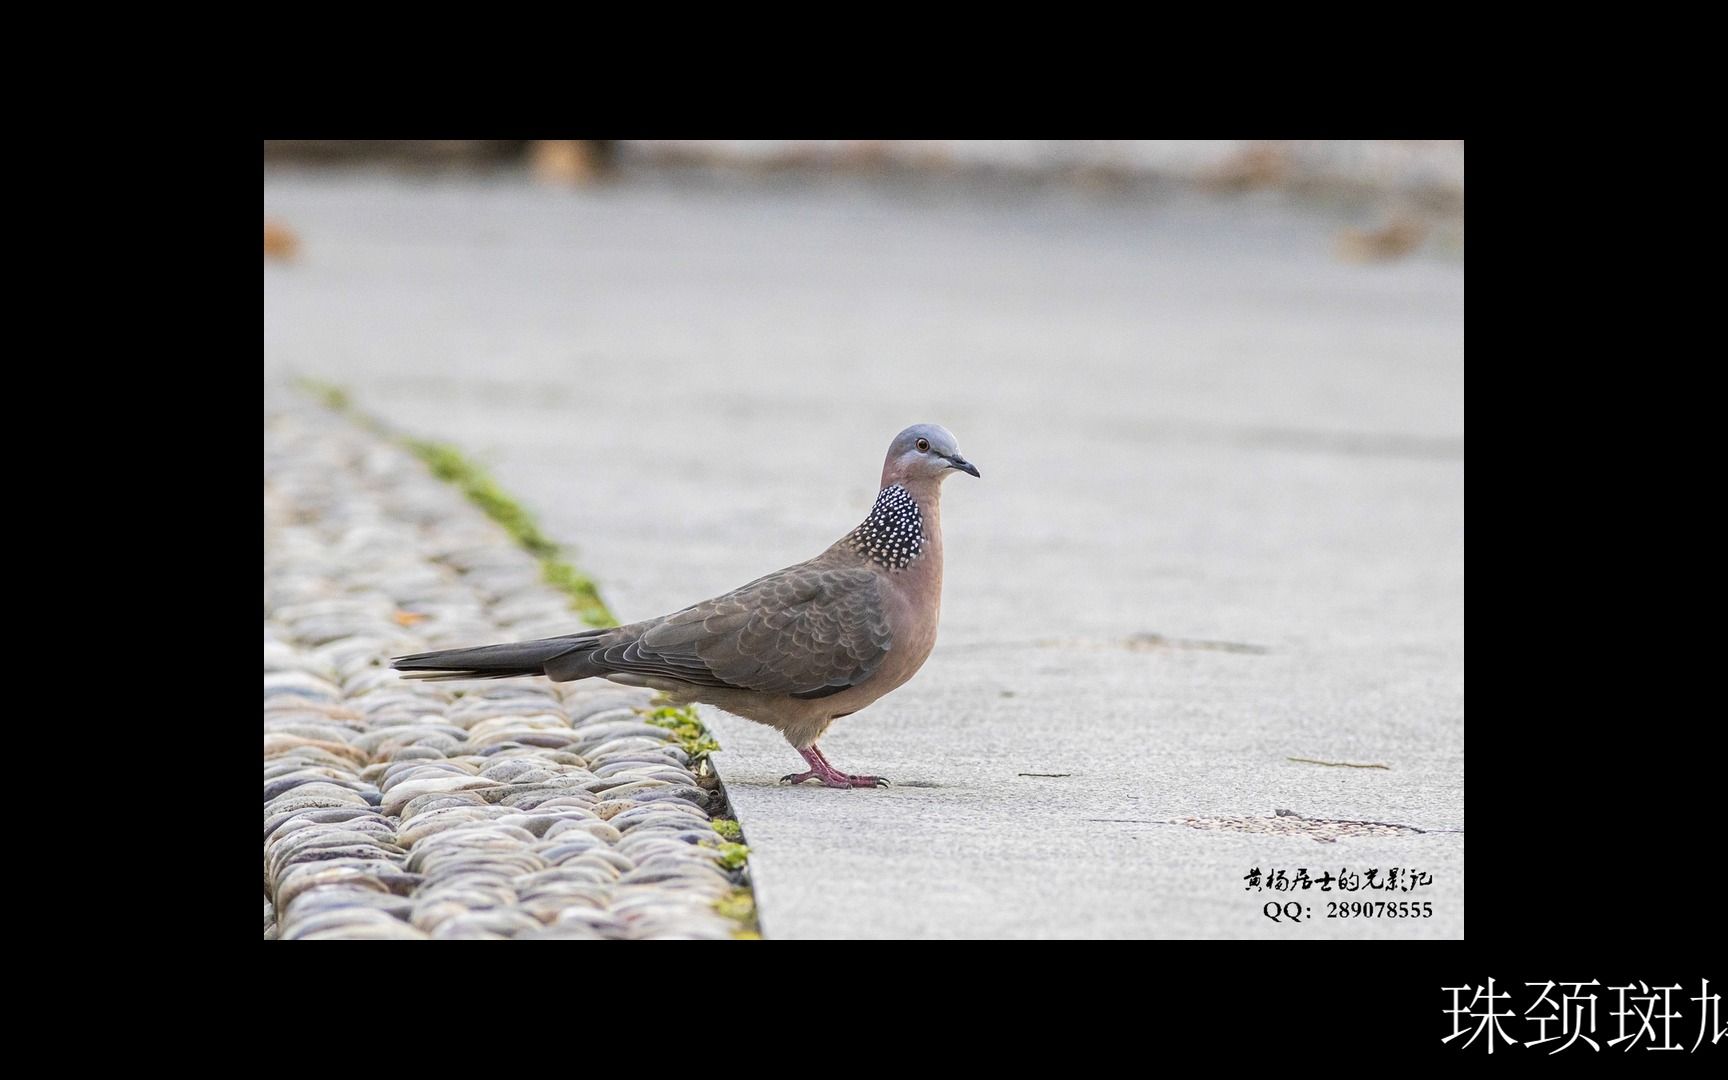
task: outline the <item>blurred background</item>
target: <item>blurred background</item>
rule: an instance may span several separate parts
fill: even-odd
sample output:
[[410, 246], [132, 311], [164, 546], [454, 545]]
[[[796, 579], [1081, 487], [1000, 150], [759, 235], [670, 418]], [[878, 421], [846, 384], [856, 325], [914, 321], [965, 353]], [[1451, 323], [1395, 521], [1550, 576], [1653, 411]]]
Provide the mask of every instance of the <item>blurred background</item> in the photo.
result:
[[[947, 581], [938, 651], [919, 678], [824, 740], [834, 760], [889, 776], [1055, 773], [1089, 776], [1124, 803], [1098, 818], [1299, 808], [1435, 828], [1462, 827], [1463, 635], [1463, 143], [1458, 141], [1223, 141], [275, 142], [264, 145], [264, 354], [268, 385], [306, 376], [345, 387], [359, 407], [414, 435], [452, 442], [487, 465], [594, 577], [621, 620], [660, 615], [821, 551], [868, 511], [888, 439], [912, 422], [943, 423], [984, 475], [946, 484]], [[761, 746], [726, 781], [771, 784], [790, 754], [766, 732], [720, 732], [728, 748]], [[1287, 764], [1296, 755], [1390, 763], [1372, 775]], [[1202, 927], [1211, 885], [1180, 895]], [[1132, 919], [1133, 904], [1100, 902], [1099, 917]], [[1084, 913], [1091, 891], [1055, 906]], [[1111, 932], [1168, 932], [1124, 921]], [[954, 918], [979, 918], [962, 894]]]
[[[643, 615], [686, 601], [653, 585], [655, 567], [710, 563], [717, 584], [760, 558], [738, 540], [791, 529], [792, 550], [819, 549], [869, 500], [887, 437], [913, 421], [943, 422], [994, 475], [964, 498], [998, 500], [1037, 544], [1065, 544], [1059, 565], [1023, 564], [1070, 581], [1070, 603], [1114, 624], [1124, 585], [1075, 574], [1096, 538], [1071, 534], [1097, 521], [1152, 560], [1176, 556], [1172, 541], [1233, 536], [1217, 472], [1167, 474], [1223, 448], [1301, 451], [1302, 459], [1462, 457], [1462, 142], [313, 142], [265, 143], [265, 370], [337, 381], [392, 421], [546, 474], [543, 510], [568, 538], [604, 549], [608, 529], [628, 540], [629, 567], [595, 566], [621, 608]], [[1237, 626], [1214, 593], [1184, 633], [1227, 636]], [[695, 515], [703, 527], [643, 530], [637, 514]], [[1053, 514], [1037, 475], [1086, 505]], [[1035, 618], [1049, 606], [1029, 596], [1015, 617]], [[722, 491], [711, 522], [698, 495]], [[976, 512], [949, 521], [963, 537]]]

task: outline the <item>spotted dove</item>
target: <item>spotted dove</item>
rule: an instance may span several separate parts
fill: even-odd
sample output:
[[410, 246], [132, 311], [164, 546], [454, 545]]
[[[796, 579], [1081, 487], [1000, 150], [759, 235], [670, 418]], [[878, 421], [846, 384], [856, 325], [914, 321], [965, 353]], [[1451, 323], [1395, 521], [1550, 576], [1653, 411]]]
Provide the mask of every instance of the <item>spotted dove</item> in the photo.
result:
[[842, 773], [828, 761], [816, 743], [835, 719], [855, 713], [906, 682], [920, 669], [934, 646], [939, 616], [943, 552], [940, 522], [940, 484], [954, 470], [981, 475], [958, 451], [953, 436], [942, 426], [925, 424], [903, 430], [889, 445], [874, 506], [866, 520], [819, 555], [672, 614], [635, 623], [539, 640], [433, 652], [395, 658], [393, 666], [415, 678], [456, 679], [545, 675], [558, 682], [594, 677], [663, 691], [678, 703], [704, 702], [781, 731], [810, 767], [781, 779], [794, 785], [814, 778], [830, 788], [886, 786], [883, 777]]

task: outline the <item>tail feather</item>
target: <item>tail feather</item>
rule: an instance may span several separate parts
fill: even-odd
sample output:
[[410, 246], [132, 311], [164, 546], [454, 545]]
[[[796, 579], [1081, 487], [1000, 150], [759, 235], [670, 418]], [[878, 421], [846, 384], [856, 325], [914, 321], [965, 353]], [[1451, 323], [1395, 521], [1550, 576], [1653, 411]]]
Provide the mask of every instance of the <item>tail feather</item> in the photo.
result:
[[409, 673], [406, 678], [430, 680], [501, 678], [543, 675], [548, 662], [572, 652], [594, 648], [593, 632], [576, 635], [460, 649], [442, 650], [393, 658], [392, 668]]

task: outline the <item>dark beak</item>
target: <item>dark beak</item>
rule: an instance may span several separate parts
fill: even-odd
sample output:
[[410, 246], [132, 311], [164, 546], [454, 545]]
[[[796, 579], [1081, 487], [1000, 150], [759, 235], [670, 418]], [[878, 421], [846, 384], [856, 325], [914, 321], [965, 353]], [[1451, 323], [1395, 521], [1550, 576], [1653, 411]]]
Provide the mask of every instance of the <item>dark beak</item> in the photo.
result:
[[950, 467], [966, 472], [976, 477], [980, 477], [981, 475], [975, 466], [961, 457], [957, 456], [948, 459]]

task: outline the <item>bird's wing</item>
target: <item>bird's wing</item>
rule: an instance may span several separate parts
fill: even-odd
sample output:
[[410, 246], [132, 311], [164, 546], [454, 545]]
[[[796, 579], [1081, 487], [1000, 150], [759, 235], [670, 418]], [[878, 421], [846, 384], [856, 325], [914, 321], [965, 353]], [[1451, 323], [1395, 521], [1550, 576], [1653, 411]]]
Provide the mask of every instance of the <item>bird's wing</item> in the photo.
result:
[[614, 670], [670, 677], [694, 684], [814, 698], [835, 694], [870, 677], [892, 647], [892, 633], [880, 577], [872, 570], [803, 564], [763, 577], [732, 592], [670, 615], [631, 640], [605, 646], [593, 659]]

